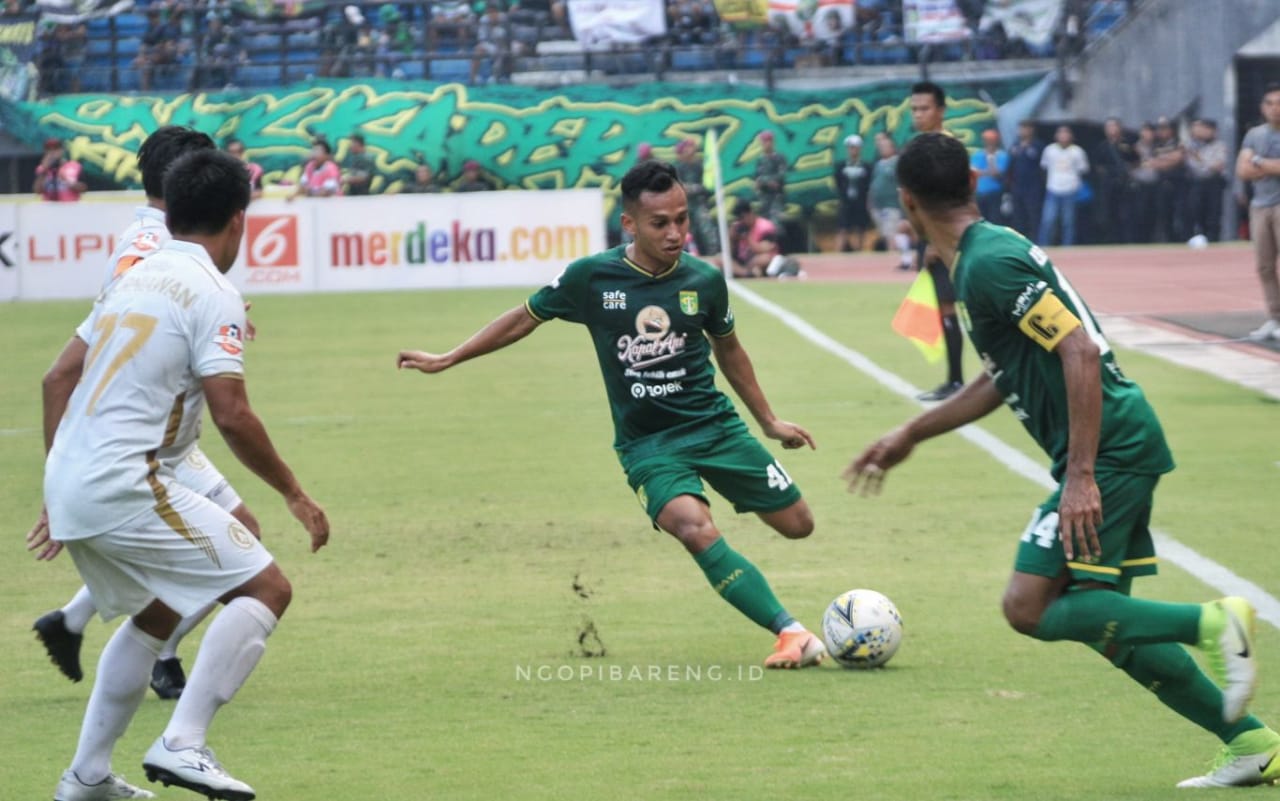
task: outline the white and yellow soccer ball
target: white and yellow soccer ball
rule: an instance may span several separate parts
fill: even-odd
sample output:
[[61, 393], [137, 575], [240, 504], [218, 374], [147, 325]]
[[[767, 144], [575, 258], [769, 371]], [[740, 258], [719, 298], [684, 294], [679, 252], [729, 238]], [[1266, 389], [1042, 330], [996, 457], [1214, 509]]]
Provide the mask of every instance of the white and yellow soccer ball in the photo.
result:
[[827, 608], [822, 619], [822, 634], [828, 652], [837, 663], [846, 668], [866, 669], [884, 666], [900, 647], [903, 634], [902, 617], [893, 602], [883, 594], [869, 589], [854, 589], [840, 594]]

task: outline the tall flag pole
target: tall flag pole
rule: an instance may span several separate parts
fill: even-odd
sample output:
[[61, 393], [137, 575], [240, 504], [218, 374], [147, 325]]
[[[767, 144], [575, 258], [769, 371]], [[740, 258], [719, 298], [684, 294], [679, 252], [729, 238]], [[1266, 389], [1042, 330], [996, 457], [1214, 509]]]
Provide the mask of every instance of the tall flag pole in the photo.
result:
[[720, 248], [724, 274], [727, 281], [733, 280], [733, 265], [728, 228], [728, 211], [726, 207], [717, 133], [714, 129], [708, 129], [704, 142], [704, 157], [703, 174], [704, 184], [711, 182], [714, 186], [717, 219], [721, 246]]

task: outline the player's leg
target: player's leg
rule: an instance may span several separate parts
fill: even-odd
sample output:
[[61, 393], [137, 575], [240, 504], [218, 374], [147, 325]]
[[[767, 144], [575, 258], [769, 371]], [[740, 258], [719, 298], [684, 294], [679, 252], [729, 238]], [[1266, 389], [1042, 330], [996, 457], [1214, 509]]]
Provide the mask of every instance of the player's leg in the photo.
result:
[[154, 594], [172, 608], [189, 615], [216, 598], [228, 604], [208, 627], [189, 680], [179, 700], [168, 727], [147, 752], [143, 764], [149, 780], [180, 786], [223, 799], [246, 799], [254, 796], [250, 786], [228, 775], [206, 746], [205, 735], [216, 710], [232, 697], [259, 660], [268, 637], [289, 601], [290, 588], [271, 556], [243, 525], [221, 508], [176, 483], [169, 486], [166, 501], [172, 510], [169, 519], [181, 519], [185, 534], [181, 539], [192, 547], [171, 548], [163, 560], [146, 566], [146, 574]]
[[654, 525], [672, 536], [686, 548], [714, 590], [728, 603], [753, 622], [780, 635], [790, 626], [794, 629], [795, 620], [775, 597], [767, 581], [754, 564], [732, 548], [722, 536], [712, 519], [701, 481], [691, 464], [682, 459], [663, 455], [650, 457], [625, 464], [629, 483]]
[[[773, 529], [789, 539], [802, 539], [810, 535], [814, 528], [813, 514], [785, 467], [758, 441], [744, 429], [730, 432], [693, 453], [693, 465], [714, 489], [733, 504], [737, 513], [754, 513]], [[825, 648], [819, 638], [806, 630], [803, 625], [784, 612], [785, 616], [770, 627], [778, 636], [773, 653], [765, 662], [767, 667], [795, 668], [819, 663], [825, 655]], [[762, 575], [761, 584], [768, 589]]]
[[1244, 599], [1230, 598], [1203, 604], [1173, 603], [1134, 598], [1114, 589], [1126, 577], [1155, 574], [1156, 562], [1148, 528], [1153, 494], [1158, 477], [1127, 474], [1111, 474], [1097, 477], [1106, 517], [1098, 532], [1103, 554], [1093, 561], [1066, 561], [1058, 537], [1057, 492], [1037, 510], [1022, 537], [1014, 572], [1004, 599], [1005, 614], [1011, 625], [1022, 633], [1045, 641], [1066, 640], [1127, 646], [1161, 643], [1193, 644], [1204, 650], [1217, 680], [1225, 684], [1221, 714], [1226, 722], [1240, 720], [1257, 684], [1257, 664], [1252, 642], [1254, 611]]
[[82, 586], [67, 604], [42, 616], [33, 624], [33, 628], [52, 661], [64, 675], [74, 682], [79, 682], [83, 677], [80, 659], [83, 630], [97, 609], [87, 586]]
[[154, 599], [149, 587], [140, 582], [124, 555], [146, 537], [132, 531], [109, 533], [67, 543], [67, 548], [95, 598], [100, 598], [103, 614], [111, 617], [130, 612], [136, 613], [118, 628], [102, 651], [74, 758], [55, 791], [56, 801], [75, 801], [99, 797], [124, 798], [152, 798], [152, 793], [133, 787], [110, 771], [113, 747], [131, 721], [145, 693], [150, 669], [162, 644], [178, 621], [178, 615], [162, 602]]
[[[187, 456], [176, 464], [174, 470], [177, 481], [196, 494], [207, 498], [216, 505], [227, 511], [256, 538], [260, 538], [260, 527], [256, 518], [249, 510], [235, 490], [215, 466], [196, 446]], [[217, 603], [211, 602], [179, 622], [173, 633], [164, 645], [152, 669], [151, 688], [161, 699], [170, 700], [180, 697], [187, 680], [177, 650], [182, 640], [205, 620]]]
[[[1273, 761], [1280, 752], [1280, 736], [1251, 714], [1233, 723], [1225, 722], [1222, 715], [1223, 697], [1221, 689], [1201, 670], [1184, 647], [1171, 643], [1122, 646], [1112, 643], [1094, 643], [1092, 647], [1177, 714], [1218, 737], [1223, 744], [1221, 757], [1207, 775], [1187, 779], [1178, 786], [1187, 787], [1244, 786], [1280, 779], [1280, 760]], [[1125, 577], [1116, 587], [1117, 592], [1128, 596], [1131, 580]]]

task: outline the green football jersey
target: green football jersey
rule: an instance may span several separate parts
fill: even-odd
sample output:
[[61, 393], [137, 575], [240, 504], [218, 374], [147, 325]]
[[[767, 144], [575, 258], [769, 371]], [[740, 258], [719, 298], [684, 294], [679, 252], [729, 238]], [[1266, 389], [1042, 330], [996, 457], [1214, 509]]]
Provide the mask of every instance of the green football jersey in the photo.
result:
[[624, 458], [650, 454], [723, 436], [726, 425], [746, 429], [729, 399], [715, 386], [710, 344], [704, 334], [724, 338], [735, 330], [724, 275], [716, 268], [685, 253], [666, 271], [654, 276], [626, 258], [624, 245], [572, 263], [557, 279], [531, 296], [526, 303], [529, 313], [542, 322], [556, 318], [585, 325], [594, 344], [615, 427], [614, 446]]
[[1065, 382], [1060, 357], [1053, 350], [1063, 337], [1080, 325], [1100, 349], [1101, 357], [1102, 416], [1096, 470], [1160, 475], [1173, 469], [1173, 460], [1156, 415], [1139, 386], [1123, 374], [1094, 317], [1064, 276], [1054, 267], [1043, 250], [1012, 229], [980, 220], [969, 227], [962, 237], [953, 270], [959, 316], [985, 367], [1007, 404], [1042, 449], [1053, 459], [1052, 476], [1061, 481], [1068, 454], [1069, 417]]

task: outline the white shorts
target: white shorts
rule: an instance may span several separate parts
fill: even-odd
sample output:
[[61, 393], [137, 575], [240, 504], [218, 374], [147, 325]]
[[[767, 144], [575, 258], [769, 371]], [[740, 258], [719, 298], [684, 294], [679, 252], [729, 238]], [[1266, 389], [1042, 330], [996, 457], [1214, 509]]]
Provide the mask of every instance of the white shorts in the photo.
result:
[[875, 216], [876, 225], [881, 237], [892, 246], [893, 237], [898, 231], [899, 225], [903, 218], [900, 210], [892, 208], [877, 209]]
[[184, 459], [173, 466], [174, 474], [177, 481], [198, 495], [204, 496], [226, 511], [231, 512], [242, 505], [242, 500], [235, 490], [199, 447], [195, 445]]
[[256, 576], [273, 562], [273, 557], [259, 541], [226, 511], [177, 482], [166, 484], [167, 505], [164, 516], [153, 506], [113, 531], [65, 543], [104, 620], [124, 614], [132, 615], [141, 611], [156, 598], [185, 618]]

